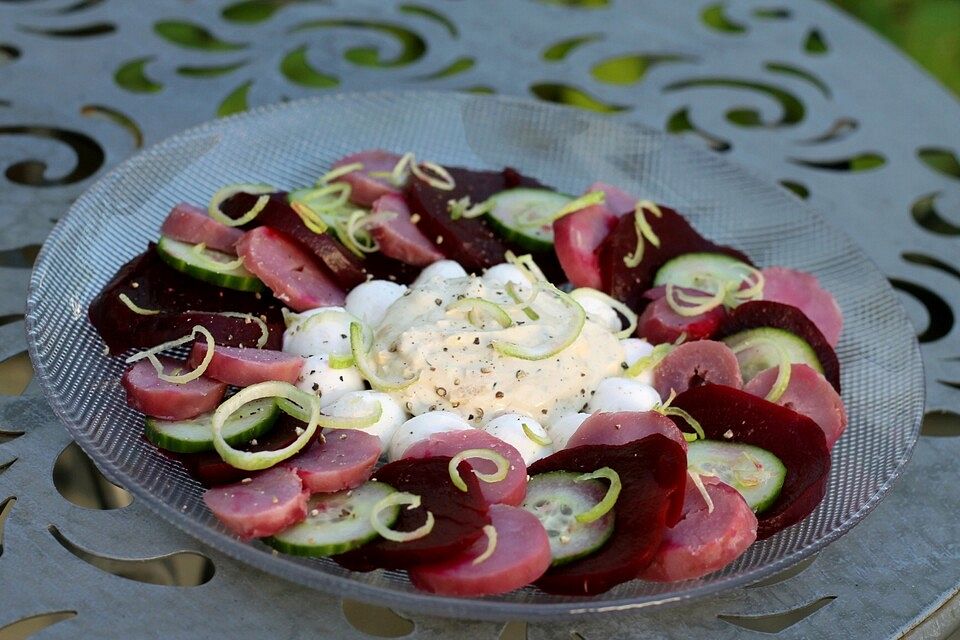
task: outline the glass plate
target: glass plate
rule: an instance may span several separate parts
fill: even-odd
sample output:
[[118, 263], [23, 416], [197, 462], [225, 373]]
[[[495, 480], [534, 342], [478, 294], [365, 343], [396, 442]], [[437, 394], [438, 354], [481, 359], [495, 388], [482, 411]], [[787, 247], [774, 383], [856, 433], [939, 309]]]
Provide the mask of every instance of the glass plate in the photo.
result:
[[[806, 558], [852, 528], [884, 495], [905, 466], [917, 438], [924, 400], [922, 366], [913, 328], [886, 279], [859, 249], [791, 194], [710, 153], [653, 130], [580, 111], [518, 99], [420, 92], [410, 93], [343, 94], [268, 107], [194, 128], [140, 153], [108, 174], [81, 196], [47, 239], [32, 275], [26, 318], [31, 358], [47, 398], [71, 434], [106, 475], [135, 494], [160, 515], [206, 543], [250, 565], [330, 593], [417, 612], [474, 619], [547, 619], [676, 603], [756, 581]], [[698, 580], [662, 584], [634, 581], [592, 598], [551, 596], [530, 588], [495, 597], [468, 599], [435, 596], [416, 591], [401, 572], [350, 573], [330, 561], [275, 555], [264, 544], [241, 542], [226, 532], [202, 504], [202, 487], [142, 438], [142, 416], [127, 406], [119, 382], [124, 366], [120, 359], [105, 357], [102, 343], [85, 317], [88, 303], [121, 264], [143, 251], [172, 205], [182, 201], [203, 203], [223, 184], [260, 181], [288, 189], [311, 183], [344, 154], [370, 147], [415, 151], [419, 157], [447, 164], [496, 169], [508, 164], [568, 193], [580, 193], [593, 180], [603, 180], [647, 198], [667, 203], [686, 215], [709, 238], [744, 249], [757, 264], [787, 266], [814, 272], [842, 306], [846, 327], [837, 351], [842, 365], [842, 386], [850, 423], [833, 452], [833, 467], [825, 500], [807, 520], [751, 547], [741, 558], [721, 571]]]

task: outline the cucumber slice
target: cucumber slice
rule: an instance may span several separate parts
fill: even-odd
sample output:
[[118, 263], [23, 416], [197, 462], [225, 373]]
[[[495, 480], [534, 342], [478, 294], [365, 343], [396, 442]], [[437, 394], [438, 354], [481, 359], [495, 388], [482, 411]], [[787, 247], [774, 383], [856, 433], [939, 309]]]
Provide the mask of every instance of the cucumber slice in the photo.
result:
[[770, 327], [762, 327], [738, 332], [721, 340], [736, 351], [737, 347], [749, 340], [758, 342], [755, 346], [748, 347], [736, 353], [740, 366], [743, 382], [746, 383], [763, 370], [780, 364], [780, 358], [776, 349], [771, 342], [779, 346], [786, 354], [791, 363], [805, 364], [822, 374], [823, 368], [813, 348], [805, 341], [796, 335], [784, 330]]
[[524, 219], [546, 217], [557, 211], [573, 200], [569, 196], [545, 189], [516, 188], [495, 194], [488, 201], [492, 206], [487, 218], [506, 240], [514, 242], [530, 251], [542, 251], [552, 249], [554, 241], [552, 222], [541, 226], [531, 226], [523, 223]]
[[205, 249], [198, 254], [195, 250], [196, 245], [181, 242], [162, 235], [157, 245], [157, 252], [161, 259], [176, 270], [202, 281], [223, 287], [243, 291], [263, 291], [266, 287], [257, 277], [241, 265], [237, 267], [225, 270], [211, 267], [211, 262], [224, 264], [234, 262], [237, 258], [221, 252]]
[[552, 557], [552, 566], [557, 566], [587, 556], [602, 547], [614, 531], [614, 511], [612, 510], [593, 522], [581, 523], [576, 520], [576, 515], [588, 511], [602, 500], [607, 492], [607, 485], [597, 480], [576, 481], [582, 474], [570, 472], [558, 471], [536, 475], [530, 478], [522, 507], [536, 516], [547, 531]]
[[[319, 557], [340, 554], [358, 547], [377, 537], [377, 533], [371, 524], [371, 513], [375, 504], [396, 491], [386, 483], [369, 481], [355, 489], [328, 494], [316, 494], [309, 500], [307, 519], [274, 536], [262, 539], [265, 543], [279, 551], [293, 555]], [[388, 526], [392, 525], [399, 513], [400, 505], [395, 505], [381, 511], [378, 517]]]
[[[181, 453], [194, 453], [214, 450], [212, 438], [212, 412], [189, 420], [175, 421], [162, 420], [151, 417], [145, 418], [145, 436], [153, 443], [166, 450]], [[242, 445], [270, 431], [281, 413], [274, 398], [263, 398], [249, 403], [226, 420], [222, 431], [225, 439], [232, 447]]]
[[668, 261], [657, 271], [654, 281], [655, 286], [670, 284], [680, 287], [698, 289], [703, 289], [704, 284], [702, 278], [703, 274], [709, 274], [725, 280], [741, 276], [745, 273], [744, 269], [750, 266], [730, 256], [721, 253], [699, 252], [681, 255]]
[[770, 506], [780, 494], [787, 471], [780, 459], [769, 451], [747, 444], [707, 440], [700, 440], [689, 443], [687, 457], [688, 469], [700, 474], [715, 476], [741, 493], [750, 507], [755, 513], [759, 513]]

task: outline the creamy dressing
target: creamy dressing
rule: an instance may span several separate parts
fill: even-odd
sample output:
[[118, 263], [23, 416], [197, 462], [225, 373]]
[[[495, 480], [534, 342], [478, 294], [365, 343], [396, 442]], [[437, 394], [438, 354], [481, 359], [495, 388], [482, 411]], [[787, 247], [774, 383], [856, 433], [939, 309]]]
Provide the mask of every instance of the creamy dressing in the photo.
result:
[[[385, 376], [400, 379], [420, 374], [418, 380], [406, 388], [390, 393], [407, 411], [415, 415], [437, 410], [455, 412], [475, 427], [504, 411], [525, 413], [545, 424], [583, 408], [603, 379], [620, 373], [625, 350], [609, 328], [588, 318], [574, 342], [554, 355], [540, 360], [527, 360], [502, 354], [492, 346], [497, 341], [531, 348], [557, 342], [568, 332], [574, 312], [561, 298], [541, 292], [530, 305], [540, 318], [532, 321], [499, 283], [491, 283], [474, 276], [452, 278], [434, 277], [418, 283], [388, 308], [381, 324], [374, 328], [372, 359]], [[498, 304], [514, 323], [505, 329], [491, 314], [478, 307], [448, 308], [464, 298], [478, 298]], [[517, 288], [522, 299], [527, 299], [534, 289], [528, 284]]]

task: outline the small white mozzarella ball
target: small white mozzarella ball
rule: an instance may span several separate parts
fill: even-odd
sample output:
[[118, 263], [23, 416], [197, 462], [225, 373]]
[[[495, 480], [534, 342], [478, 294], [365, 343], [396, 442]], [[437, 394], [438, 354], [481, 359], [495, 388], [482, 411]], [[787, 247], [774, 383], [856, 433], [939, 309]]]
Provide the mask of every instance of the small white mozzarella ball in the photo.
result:
[[423, 269], [414, 282], [412, 286], [419, 286], [433, 279], [438, 278], [443, 280], [467, 277], [467, 273], [460, 264], [452, 260], [441, 260], [431, 264]]
[[395, 431], [388, 448], [388, 460], [393, 461], [400, 459], [410, 446], [436, 433], [465, 430], [474, 428], [458, 415], [451, 412], [439, 411], [431, 411], [412, 418], [404, 423]]
[[587, 405], [587, 411], [592, 412], [643, 411], [648, 411], [661, 400], [655, 389], [651, 386], [633, 379], [621, 377], [611, 377], [601, 381], [595, 393]]
[[381, 443], [381, 453], [385, 453], [395, 432], [407, 419], [407, 415], [399, 403], [386, 393], [370, 390], [346, 392], [336, 400], [324, 407], [324, 413], [330, 416], [352, 418], [368, 415], [375, 409], [375, 403], [379, 402], [382, 409], [381, 417], [377, 422], [360, 430], [378, 437]]
[[327, 353], [306, 357], [299, 377], [296, 384], [299, 389], [319, 396], [321, 407], [325, 407], [350, 392], [364, 390], [365, 386], [364, 380], [359, 371], [355, 366], [343, 368], [331, 368]]
[[555, 452], [566, 448], [568, 441], [576, 432], [585, 420], [590, 417], [590, 413], [574, 413], [565, 415], [556, 420], [546, 428], [547, 432], [552, 440], [552, 445]]
[[[636, 338], [628, 338], [621, 341], [621, 345], [624, 351], [626, 365], [631, 366], [641, 358], [649, 356], [654, 351], [654, 346], [645, 340]], [[633, 379], [648, 385], [652, 385], [653, 381], [653, 366], [633, 377]]]
[[[306, 311], [302, 313], [288, 315], [288, 326], [283, 335], [283, 351], [303, 356], [310, 356], [333, 353], [344, 354], [350, 352], [349, 329], [350, 323], [357, 320], [342, 307], [325, 307]], [[315, 316], [323, 314], [322, 318]]]
[[623, 324], [619, 316], [615, 310], [600, 299], [593, 296], [587, 296], [586, 295], [576, 297], [576, 301], [582, 306], [589, 319], [605, 328], [612, 333], [617, 333], [623, 329]]
[[489, 268], [485, 272], [482, 278], [486, 286], [493, 288], [504, 288], [508, 282], [512, 282], [516, 285], [523, 287], [530, 284], [522, 270], [512, 264], [506, 263], [502, 263]]
[[346, 297], [346, 309], [349, 313], [358, 318], [368, 327], [375, 327], [380, 325], [384, 318], [388, 307], [403, 295], [407, 288], [406, 286], [385, 280], [371, 280], [355, 287]]
[[483, 431], [511, 445], [517, 449], [527, 466], [553, 452], [550, 445], [539, 444], [529, 437], [524, 430], [523, 424], [538, 438], [549, 442], [550, 437], [544, 428], [536, 421], [526, 415], [517, 413], [506, 413], [492, 419], [483, 427]]

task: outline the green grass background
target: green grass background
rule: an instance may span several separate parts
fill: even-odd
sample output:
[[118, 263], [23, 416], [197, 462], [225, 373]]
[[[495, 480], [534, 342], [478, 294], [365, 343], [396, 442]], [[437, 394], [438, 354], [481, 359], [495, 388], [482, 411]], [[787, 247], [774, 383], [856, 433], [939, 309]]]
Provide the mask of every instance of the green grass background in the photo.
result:
[[960, 97], [960, 0], [829, 0], [835, 5], [859, 19], [891, 41], [937, 78], [956, 95]]

